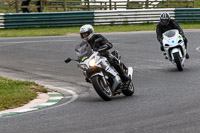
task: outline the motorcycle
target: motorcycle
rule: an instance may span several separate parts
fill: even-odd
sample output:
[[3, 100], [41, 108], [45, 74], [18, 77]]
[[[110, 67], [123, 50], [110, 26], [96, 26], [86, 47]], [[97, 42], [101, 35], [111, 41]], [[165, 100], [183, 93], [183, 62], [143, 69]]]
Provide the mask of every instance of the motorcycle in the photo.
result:
[[68, 63], [73, 60], [74, 61], [78, 62], [77, 66], [82, 70], [85, 77], [86, 77], [86, 81], [92, 84], [94, 89], [101, 98], [106, 101], [111, 101], [112, 97], [122, 93], [126, 96], [130, 96], [134, 94], [134, 86], [132, 81], [133, 75], [133, 70], [132, 66], [127, 68], [120, 60], [121, 56], [119, 55], [117, 51], [114, 51], [110, 54], [113, 56], [118, 60], [125, 73], [129, 76], [130, 76], [130, 80], [125, 82], [123, 82], [119, 75], [119, 74], [110, 64], [106, 58], [100, 55], [101, 50], [105, 50], [103, 49], [96, 51], [94, 51], [88, 43], [83, 41], [83, 42], [78, 45], [75, 49], [78, 56], [78, 60], [69, 58], [65, 59], [65, 63]]
[[176, 66], [179, 71], [182, 71], [184, 66], [184, 63], [186, 59], [186, 50], [183, 38], [179, 33], [179, 31], [175, 29], [171, 29], [173, 30], [169, 30], [163, 33], [163, 44], [165, 53], [164, 54], [166, 59], [170, 59], [169, 60], [172, 64]]

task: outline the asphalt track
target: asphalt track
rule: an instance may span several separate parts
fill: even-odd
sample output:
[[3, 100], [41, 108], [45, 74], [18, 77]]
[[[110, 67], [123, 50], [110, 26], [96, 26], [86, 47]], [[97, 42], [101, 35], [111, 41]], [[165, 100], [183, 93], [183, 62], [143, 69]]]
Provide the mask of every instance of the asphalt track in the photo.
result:
[[[183, 72], [179, 72], [173, 65], [164, 58], [157, 42], [155, 32], [140, 32], [118, 33], [107, 33], [103, 34], [113, 43], [115, 49], [117, 49], [122, 56], [122, 61], [134, 68], [134, 73], [135, 95], [131, 97], [126, 97], [122, 95], [114, 97], [112, 101], [105, 102], [96, 94], [91, 85], [84, 81], [84, 77], [81, 72], [76, 66], [75, 62], [68, 64], [64, 64], [64, 59], [68, 57], [77, 58], [73, 48], [80, 42], [79, 35], [72, 35], [53, 37], [38, 37], [16, 38], [0, 38], [0, 75], [13, 78], [31, 80], [42, 84], [46, 84], [52, 86], [62, 92], [66, 96], [63, 100], [54, 106], [30, 112], [8, 116], [0, 117], [0, 133], [91, 133], [174, 133], [195, 133], [200, 132], [200, 57], [199, 30], [186, 30], [185, 33], [189, 41], [189, 53], [191, 58], [185, 62], [185, 67]], [[66, 90], [73, 92], [77, 97], [69, 101]]]

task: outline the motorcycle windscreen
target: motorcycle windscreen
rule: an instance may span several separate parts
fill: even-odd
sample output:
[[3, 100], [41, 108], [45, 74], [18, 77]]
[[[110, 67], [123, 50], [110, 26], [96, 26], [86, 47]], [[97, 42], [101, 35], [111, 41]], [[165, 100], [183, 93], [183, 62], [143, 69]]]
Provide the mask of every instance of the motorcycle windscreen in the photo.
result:
[[87, 58], [91, 56], [92, 54], [92, 49], [89, 43], [84, 41], [82, 42], [78, 45], [76, 46], [75, 50], [78, 56], [78, 59], [81, 60], [83, 58]]
[[170, 30], [166, 32], [165, 31], [164, 35], [170, 38], [171, 37], [175, 36], [175, 31], [171, 30]]

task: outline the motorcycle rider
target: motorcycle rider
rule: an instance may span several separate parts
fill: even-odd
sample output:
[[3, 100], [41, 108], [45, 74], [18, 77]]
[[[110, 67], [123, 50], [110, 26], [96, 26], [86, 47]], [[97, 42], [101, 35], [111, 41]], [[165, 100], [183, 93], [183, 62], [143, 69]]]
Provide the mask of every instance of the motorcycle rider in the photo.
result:
[[[172, 29], [177, 29], [182, 36], [185, 44], [185, 48], [187, 49], [187, 43], [188, 41], [184, 34], [184, 33], [181, 27], [177, 24], [175, 20], [171, 19], [170, 18], [169, 14], [167, 13], [161, 13], [160, 20], [160, 21], [157, 25], [156, 31], [157, 37], [157, 39], [160, 43], [160, 47], [161, 51], [164, 51], [164, 47], [162, 43], [163, 38], [162, 35], [165, 32]], [[189, 55], [190, 54], [186, 53], [186, 59], [189, 59]]]
[[[110, 64], [116, 69], [120, 76], [123, 81], [127, 81], [131, 78], [125, 74], [118, 61], [115, 57], [110, 54], [108, 50], [112, 48], [113, 47], [112, 43], [109, 42], [105, 37], [100, 34], [96, 34], [94, 33], [94, 29], [92, 25], [88, 24], [83, 25], [80, 29], [80, 35], [83, 41], [87, 41], [90, 45], [93, 50], [95, 51], [99, 51], [102, 56], [106, 57]], [[86, 80], [87, 82], [87, 79]]]

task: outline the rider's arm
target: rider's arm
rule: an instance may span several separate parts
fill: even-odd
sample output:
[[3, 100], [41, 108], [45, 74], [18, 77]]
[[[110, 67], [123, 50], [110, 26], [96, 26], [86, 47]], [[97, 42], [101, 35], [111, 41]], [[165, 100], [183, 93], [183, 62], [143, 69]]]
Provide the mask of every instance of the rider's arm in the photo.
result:
[[177, 24], [175, 20], [171, 20], [171, 21], [173, 24], [174, 29], [177, 29], [179, 31], [179, 35], [180, 33], [183, 37], [184, 38], [185, 37], [184, 33], [182, 29], [178, 24], [178, 22]]
[[156, 30], [157, 38], [157, 39], [160, 43], [161, 45], [162, 43], [162, 33], [161, 28], [158, 23]]
[[109, 42], [105, 37], [100, 34], [98, 34], [98, 38], [99, 38], [103, 39], [99, 42], [100, 47], [99, 45], [99, 48], [106, 45], [107, 46], [107, 50], [111, 49], [113, 47], [112, 43]]

